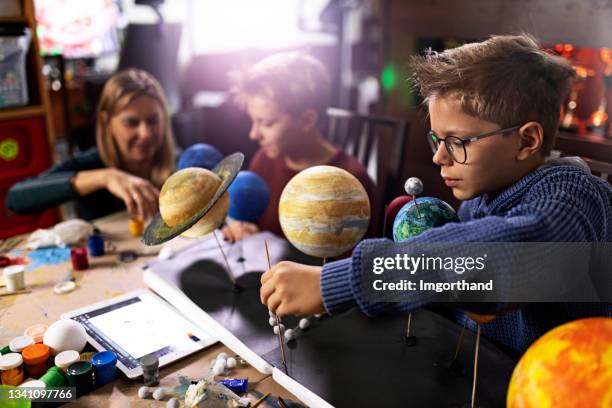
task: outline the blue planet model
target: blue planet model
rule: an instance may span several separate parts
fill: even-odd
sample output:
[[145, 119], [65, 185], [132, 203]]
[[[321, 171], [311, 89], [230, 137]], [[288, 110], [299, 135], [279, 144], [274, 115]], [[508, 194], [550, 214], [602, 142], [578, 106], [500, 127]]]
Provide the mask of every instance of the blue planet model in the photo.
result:
[[258, 175], [250, 171], [240, 171], [235, 179], [228, 189], [230, 197], [230, 203], [228, 213], [229, 217], [239, 221], [256, 222], [266, 209], [268, 205], [270, 193], [266, 182]]
[[179, 157], [177, 165], [177, 171], [189, 167], [199, 167], [211, 170], [223, 159], [223, 155], [216, 148], [211, 145], [203, 143], [196, 143], [183, 151]]

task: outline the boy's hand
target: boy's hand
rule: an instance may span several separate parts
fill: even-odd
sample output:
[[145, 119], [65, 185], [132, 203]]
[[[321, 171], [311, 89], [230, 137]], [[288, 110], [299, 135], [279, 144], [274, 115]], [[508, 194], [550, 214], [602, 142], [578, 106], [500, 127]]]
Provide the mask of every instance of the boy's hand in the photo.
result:
[[262, 286], [260, 290], [260, 295], [262, 303], [267, 306], [269, 310], [280, 316], [291, 315], [305, 316], [315, 314], [324, 313], [325, 309], [323, 303], [320, 286], [321, 267], [305, 265], [287, 261], [282, 261], [263, 274], [261, 280]]
[[246, 238], [259, 232], [259, 228], [256, 224], [244, 221], [233, 221], [227, 225], [222, 228], [222, 232], [225, 239], [229, 241], [238, 241]]

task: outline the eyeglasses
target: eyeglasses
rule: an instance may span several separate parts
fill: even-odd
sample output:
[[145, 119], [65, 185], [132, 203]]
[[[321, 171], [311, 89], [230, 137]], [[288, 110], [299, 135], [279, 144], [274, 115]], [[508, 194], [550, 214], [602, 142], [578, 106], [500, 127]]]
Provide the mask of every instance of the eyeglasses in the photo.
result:
[[433, 130], [428, 133], [428, 141], [433, 153], [437, 152], [440, 145], [443, 142], [450, 157], [456, 162], [460, 164], [466, 163], [467, 157], [466, 145], [481, 139], [495, 135], [508, 133], [520, 128], [522, 126], [515, 126], [507, 128], [501, 129], [465, 138], [461, 138], [453, 136], [449, 136], [444, 139], [439, 137]]

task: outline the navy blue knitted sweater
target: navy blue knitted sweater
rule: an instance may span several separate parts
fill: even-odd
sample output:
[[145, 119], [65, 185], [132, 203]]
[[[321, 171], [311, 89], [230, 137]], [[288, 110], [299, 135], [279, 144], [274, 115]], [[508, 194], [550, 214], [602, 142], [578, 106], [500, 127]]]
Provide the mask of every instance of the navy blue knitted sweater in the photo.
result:
[[[546, 165], [532, 172], [516, 183], [493, 197], [484, 195], [462, 203], [458, 213], [461, 222], [447, 224], [441, 227], [428, 230], [407, 242], [612, 242], [612, 187], [604, 181], [591, 175], [578, 165]], [[363, 240], [355, 249], [351, 258], [325, 264], [321, 276], [321, 290], [325, 307], [330, 314], [336, 314], [356, 306], [369, 316], [386, 313], [406, 313], [433, 301], [426, 293], [415, 291], [412, 301], [393, 303], [372, 303], [364, 302], [366, 288], [359, 284], [362, 274], [372, 272], [364, 270], [361, 261], [366, 254], [370, 256], [394, 256], [398, 251], [395, 243], [385, 239]], [[608, 303], [532, 303], [522, 308], [500, 315], [493, 321], [482, 326], [482, 333], [519, 354], [523, 353], [530, 344], [547, 331], [565, 322], [588, 316], [612, 316], [612, 305]], [[468, 319], [468, 326], [475, 331], [475, 323], [466, 317], [462, 311], [456, 310], [455, 318], [459, 324]]]

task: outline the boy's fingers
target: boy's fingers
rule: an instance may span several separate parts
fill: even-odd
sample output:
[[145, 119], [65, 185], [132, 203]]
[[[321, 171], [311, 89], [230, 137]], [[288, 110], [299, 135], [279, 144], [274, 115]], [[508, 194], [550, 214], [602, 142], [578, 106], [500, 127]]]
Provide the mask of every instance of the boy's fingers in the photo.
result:
[[275, 289], [273, 284], [271, 283], [273, 282], [269, 282], [261, 286], [260, 293], [260, 299], [263, 304], [267, 304], [268, 298], [273, 294]]
[[275, 293], [267, 299], [267, 303], [266, 303], [268, 310], [278, 315], [277, 311], [279, 307], [281, 304], [281, 298]]
[[272, 268], [262, 274], [261, 278], [261, 282], [262, 286], [264, 284], [274, 276], [275, 265]]

